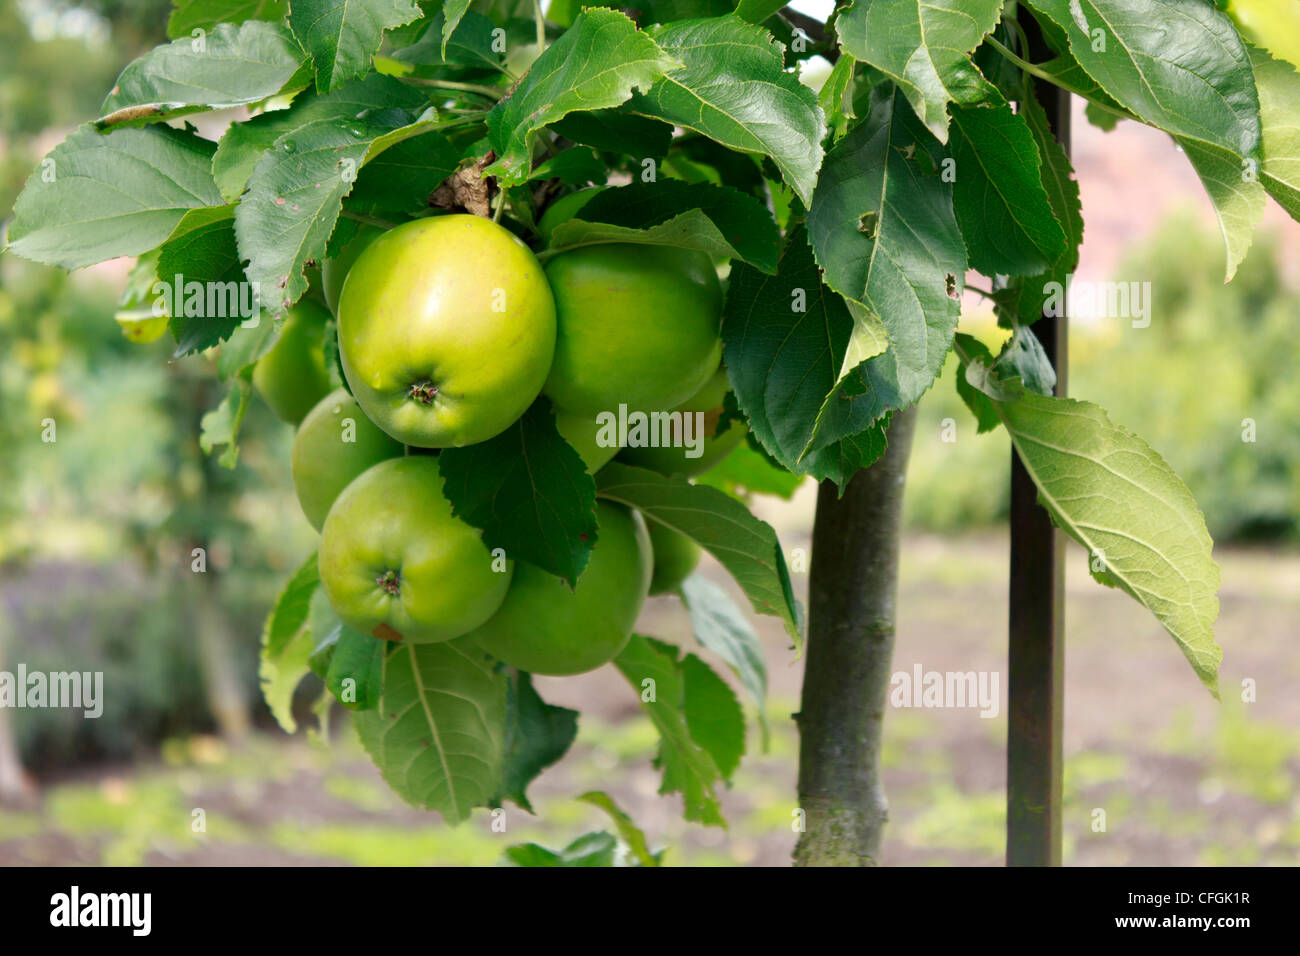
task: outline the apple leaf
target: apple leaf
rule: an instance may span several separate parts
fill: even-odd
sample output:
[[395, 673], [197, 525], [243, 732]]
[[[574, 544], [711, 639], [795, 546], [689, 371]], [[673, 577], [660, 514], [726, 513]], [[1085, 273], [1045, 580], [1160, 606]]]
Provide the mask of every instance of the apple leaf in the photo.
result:
[[582, 835], [572, 841], [560, 851], [553, 851], [535, 843], [522, 844], [509, 847], [504, 851], [504, 859], [509, 864], [522, 867], [611, 867], [615, 865], [618, 845], [614, 835], [604, 831], [600, 831]]
[[[157, 279], [174, 290], [193, 282], [204, 284], [197, 301], [178, 300], [173, 290], [171, 316], [167, 325], [177, 343], [175, 358], [210, 348], [229, 338], [244, 320], [258, 320], [258, 307], [245, 292], [243, 270], [238, 254], [234, 230], [234, 206], [226, 205], [188, 211], [160, 249], [156, 270]], [[242, 314], [243, 304], [252, 305], [251, 315]]]
[[502, 70], [502, 57], [493, 48], [495, 26], [489, 18], [479, 13], [466, 10], [457, 24], [447, 17], [449, 7], [445, 6], [432, 20], [416, 42], [393, 52], [390, 58], [395, 64], [401, 64], [402, 76], [408, 72], [418, 75], [448, 75], [444, 71], [448, 68], [488, 70]]
[[214, 448], [220, 445], [227, 446], [218, 460], [221, 466], [232, 470], [236, 466], [238, 458], [238, 436], [252, 391], [251, 378], [251, 368], [234, 376], [228, 393], [218, 407], [207, 412], [200, 419], [199, 445], [204, 454], [211, 454]]
[[449, 43], [469, 9], [471, 0], [445, 0], [443, 7], [439, 14], [442, 20], [438, 38], [441, 43], [441, 53], [445, 59]]
[[[287, 27], [252, 19], [238, 26], [222, 22], [201, 38], [184, 37], [159, 46], [127, 65], [101, 107], [106, 115], [97, 123], [102, 127], [143, 119], [155, 122], [192, 109], [220, 109], [258, 102], [281, 92], [298, 75], [305, 58]], [[301, 85], [307, 84], [304, 71]]]
[[553, 132], [574, 142], [603, 151], [628, 155], [640, 160], [661, 158], [668, 153], [673, 131], [672, 126], [657, 120], [632, 114], [623, 108], [572, 112], [551, 127]]
[[655, 764], [663, 773], [659, 794], [682, 793], [685, 819], [707, 825], [725, 826], [716, 790], [723, 777], [712, 754], [694, 738], [685, 713], [687, 685], [683, 670], [677, 659], [678, 649], [655, 639], [633, 634], [627, 646], [613, 662], [639, 695], [641, 705], [661, 737]]
[[465, 447], [444, 449], [439, 455], [445, 493], [456, 516], [483, 531], [483, 541], [490, 550], [501, 548], [511, 560], [525, 560], [575, 585], [586, 566], [598, 534], [595, 512], [596, 487], [579, 454], [559, 435], [549, 403], [540, 399], [512, 426], [490, 440]]
[[383, 691], [375, 709], [354, 713], [354, 722], [362, 743], [390, 787], [412, 806], [439, 811], [447, 823], [455, 825], [468, 818], [473, 808], [489, 806], [501, 787], [507, 710], [507, 677], [470, 637], [440, 643], [403, 645], [383, 658]]
[[1263, 141], [1263, 162], [1260, 180], [1270, 196], [1294, 219], [1300, 220], [1300, 126], [1296, 119], [1297, 106], [1300, 102], [1300, 74], [1289, 62], [1271, 57], [1261, 49], [1250, 47], [1250, 55], [1260, 100]]
[[662, 865], [663, 851], [651, 853], [644, 833], [634, 822], [628, 814], [621, 810], [611, 797], [603, 791], [590, 791], [579, 796], [577, 800], [599, 808], [605, 812], [614, 823], [619, 837], [639, 864], [646, 867], [657, 867]]
[[305, 628], [312, 599], [319, 585], [317, 556], [314, 551], [284, 585], [265, 621], [262, 634], [259, 673], [264, 696], [273, 716], [287, 733], [297, 732], [291, 707], [293, 693], [301, 679], [309, 672], [307, 661], [312, 649], [312, 641]]
[[533, 687], [531, 674], [511, 669], [508, 687], [506, 728], [504, 749], [505, 757], [502, 791], [495, 803], [507, 798], [530, 813], [535, 812], [526, 795], [526, 788], [543, 770], [557, 762], [566, 753], [576, 737], [578, 728], [578, 711], [545, 703]]
[[222, 204], [210, 170], [214, 145], [189, 131], [161, 125], [137, 129], [119, 129], [105, 135], [89, 125], [80, 127], [52, 151], [32, 175], [15, 202], [13, 218], [8, 227], [8, 250], [29, 259], [71, 270], [120, 256], [137, 255], [153, 249], [166, 240], [188, 209]]
[[516, 185], [526, 180], [531, 169], [531, 150], [537, 131], [575, 111], [616, 107], [629, 99], [634, 88], [647, 88], [675, 63], [622, 12], [594, 6], [584, 11], [569, 29], [536, 60], [513, 92], [494, 107], [487, 117], [489, 139], [498, 159], [484, 170], [486, 175], [497, 176], [504, 185]]
[[252, 20], [277, 22], [283, 20], [289, 10], [287, 0], [176, 0], [167, 25], [167, 37], [172, 38], [191, 36], [195, 30], [211, 31], [222, 23], [237, 24]]
[[1220, 571], [1211, 556], [1212, 543], [1202, 515], [1186, 485], [1154, 450], [1136, 435], [1110, 421], [1105, 411], [1092, 403], [1040, 395], [1026, 389], [1016, 377], [1000, 374], [987, 360], [959, 349], [968, 382], [989, 397], [1054, 523], [1088, 551], [1091, 573], [1101, 584], [1122, 589], [1150, 611], [1171, 634], [1203, 683], [1218, 698], [1218, 667], [1223, 652], [1214, 639], [1213, 624], [1218, 615]]
[[991, 107], [954, 107], [951, 116], [952, 129], [950, 147], [956, 170], [953, 191], [954, 207], [968, 254], [970, 266], [987, 275], [1030, 275], [1045, 272], [1066, 249], [1066, 236], [1052, 209], [1043, 182], [1039, 151], [1026, 119], [1005, 103]]
[[797, 610], [782, 549], [771, 526], [752, 515], [742, 504], [716, 488], [692, 484], [683, 477], [669, 477], [613, 461], [598, 472], [599, 496], [639, 509], [646, 518], [690, 538], [718, 559], [740, 586], [757, 612], [779, 617], [794, 640], [800, 640]]
[[[743, 710], [735, 694], [725, 681], [697, 655], [686, 653], [677, 663], [684, 683], [682, 705], [690, 737], [711, 755], [723, 779], [729, 782], [746, 750], [746, 728]], [[665, 650], [678, 651], [671, 645], [662, 645]]]
[[1171, 133], [1183, 148], [1203, 182], [1219, 216], [1227, 250], [1227, 275], [1230, 279], [1249, 246], [1264, 203], [1263, 187], [1256, 180], [1243, 178], [1243, 162], [1261, 162], [1260, 103], [1246, 47], [1229, 18], [1211, 3], [1176, 0], [1032, 0], [1032, 6], [1050, 18], [1066, 34], [1073, 59], [1119, 104], [1145, 122]]
[[[862, 463], [856, 449], [835, 443], [805, 454], [813, 436], [814, 423], [824, 407], [827, 422], [848, 436], [866, 430], [877, 418], [874, 396], [855, 383], [865, 380], [861, 362], [846, 360], [856, 334], [854, 320], [843, 299], [824, 284], [802, 227], [790, 234], [775, 276], [766, 276], [748, 265], [736, 264], [732, 268], [722, 324], [725, 362], [737, 401], [761, 446], [786, 470], [844, 484]], [[847, 366], [852, 387], [839, 391], [842, 369]]]
[[815, 93], [784, 69], [784, 48], [764, 29], [733, 15], [672, 23], [649, 31], [665, 52], [681, 61], [682, 66], [668, 71], [647, 92], [634, 98], [631, 107], [641, 113], [702, 134], [731, 149], [770, 156], [794, 192], [806, 203], [810, 201], [823, 155], [824, 118]]
[[364, 75], [370, 68], [372, 56], [379, 50], [384, 31], [410, 22], [421, 16], [420, 8], [411, 0], [291, 0], [288, 21], [294, 36], [311, 57], [315, 68], [317, 92], [327, 93], [341, 87], [347, 80]]
[[967, 105], [984, 99], [994, 92], [971, 59], [971, 54], [999, 22], [1004, 0], [855, 0], [835, 23], [842, 48], [859, 61], [863, 61], [898, 83], [919, 119], [940, 142], [947, 142], [949, 101]]
[[767, 672], [758, 636], [748, 619], [724, 590], [698, 573], [689, 576], [681, 585], [680, 596], [689, 613], [694, 634], [699, 643], [722, 659], [753, 698], [756, 705], [765, 750], [768, 744], [769, 731], [766, 715]]
[[345, 204], [346, 209], [400, 221], [406, 215], [413, 215], [428, 208], [427, 199], [445, 179], [457, 170], [460, 164], [460, 150], [441, 133], [435, 130], [418, 135], [395, 144], [362, 167]]
[[[326, 688], [345, 708], [355, 711], [367, 710], [377, 707], [382, 692], [383, 660], [389, 644], [353, 629], [339, 621], [324, 638], [331, 647], [329, 659], [323, 678]], [[314, 653], [319, 652], [322, 644], [318, 640]]]
[[[896, 86], [886, 83], [872, 90], [868, 116], [829, 151], [808, 216], [808, 229], [817, 263], [824, 269], [826, 284], [845, 297], [856, 322], [855, 334], [838, 375], [840, 388], [828, 395], [804, 455], [861, 431], [861, 408], [874, 419], [914, 403], [933, 383], [950, 348], [960, 309], [960, 296], [966, 270], [966, 251], [953, 209], [952, 185], [940, 174], [945, 156], [943, 148], [917, 119]], [[853, 417], [838, 413], [835, 407], [847, 393], [855, 396]], [[879, 354], [879, 331], [882, 326], [888, 338], [888, 349]], [[856, 395], [867, 396], [859, 406]]]
[[276, 120], [280, 135], [255, 164], [246, 194], [236, 210], [235, 227], [241, 259], [248, 260], [247, 277], [257, 285], [264, 307], [278, 315], [306, 292], [305, 266], [324, 259], [327, 241], [338, 219], [342, 203], [364, 164], [395, 144], [433, 130], [435, 121], [418, 117], [425, 98], [394, 79], [373, 74], [324, 97], [309, 97], [291, 107], [290, 116]]
[[779, 247], [779, 233], [771, 214], [758, 199], [734, 189], [707, 183], [689, 184], [675, 179], [652, 183], [635, 183], [603, 190], [584, 205], [575, 218], [555, 227], [550, 246], [554, 251], [607, 242], [637, 242], [678, 246], [745, 261], [768, 274], [775, 271]]

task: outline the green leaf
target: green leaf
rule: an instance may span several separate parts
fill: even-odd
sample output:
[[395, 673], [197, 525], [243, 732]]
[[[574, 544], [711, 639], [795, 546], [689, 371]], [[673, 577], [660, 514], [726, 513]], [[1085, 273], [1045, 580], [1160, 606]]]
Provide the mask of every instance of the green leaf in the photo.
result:
[[445, 493], [456, 516], [483, 531], [484, 544], [490, 549], [502, 548], [510, 559], [527, 561], [574, 584], [586, 566], [598, 534], [595, 513], [596, 487], [579, 454], [559, 435], [549, 402], [538, 401], [509, 429], [488, 441], [464, 447], [443, 449], [439, 457]]
[[425, 102], [419, 93], [388, 77], [375, 74], [324, 97], [309, 97], [293, 107], [271, 149], [258, 160], [248, 184], [248, 190], [236, 211], [235, 224], [240, 256], [249, 262], [246, 271], [249, 280], [258, 283], [265, 308], [277, 314], [301, 297], [309, 283], [302, 273], [309, 262], [321, 262], [341, 208], [342, 199], [351, 191], [359, 169], [392, 145], [430, 131], [434, 121], [416, 119]]
[[553, 132], [570, 140], [602, 151], [625, 154], [640, 159], [660, 159], [668, 153], [673, 131], [671, 126], [657, 120], [628, 113], [624, 108], [572, 112], [551, 127]]
[[[1066, 240], [1065, 248], [1047, 271], [1020, 280], [1018, 292], [1013, 293], [1013, 307], [1022, 323], [1031, 324], [1041, 318], [1048, 284], [1054, 282], [1065, 288], [1078, 263], [1078, 252], [1084, 231], [1079, 189], [1070, 161], [1060, 143], [1055, 139], [1045, 112], [1035, 96], [1029, 95], [1021, 102], [1020, 115], [1025, 118], [1042, 161], [1040, 169], [1042, 181], [1054, 218], [1063, 228]], [[959, 389], [962, 377], [958, 375]]]
[[384, 217], [399, 217], [428, 209], [428, 198], [445, 179], [457, 170], [460, 164], [460, 150], [439, 131], [431, 131], [396, 143], [363, 166], [345, 204], [347, 209]]
[[1033, 394], [1016, 380], [1000, 378], [981, 359], [965, 354], [967, 379], [991, 399], [1046, 507], [1058, 527], [1088, 550], [1093, 576], [1102, 583], [1123, 590], [1151, 611], [1171, 634], [1204, 684], [1218, 698], [1218, 666], [1223, 653], [1214, 640], [1213, 624], [1218, 615], [1220, 571], [1211, 556], [1212, 543], [1202, 515], [1186, 485], [1144, 440], [1111, 422], [1104, 410], [1091, 403]]
[[558, 853], [534, 843], [523, 844], [507, 848], [504, 854], [507, 862], [522, 867], [614, 867], [617, 842], [612, 834], [601, 831], [583, 835], [573, 841]]
[[678, 662], [684, 683], [683, 708], [690, 736], [712, 756], [723, 779], [729, 781], [738, 767], [746, 746], [746, 729], [743, 711], [733, 691], [704, 661], [694, 654], [687, 654]]
[[1004, 0], [857, 0], [835, 21], [842, 48], [855, 58], [871, 65], [893, 79], [902, 89], [917, 116], [940, 142], [947, 142], [947, 103], [971, 104], [996, 94], [971, 60], [971, 54], [998, 23]]
[[603, 190], [582, 207], [576, 218], [557, 226], [552, 235], [550, 249], [557, 251], [585, 245], [612, 242], [635, 242], [679, 246], [746, 261], [768, 274], [775, 271], [779, 247], [779, 233], [770, 213], [758, 199], [732, 188], [703, 183], [690, 184], [675, 180], [665, 180], [653, 183], [637, 183]]
[[[950, 348], [960, 309], [960, 295], [966, 270], [966, 252], [953, 210], [952, 186], [940, 174], [945, 153], [891, 83], [873, 89], [868, 117], [829, 152], [808, 217], [808, 229], [817, 263], [825, 270], [825, 283], [847, 299], [858, 326], [837, 378], [842, 384], [859, 365], [862, 369], [852, 387], [829, 395], [807, 449], [812, 452], [861, 429], [862, 409], [873, 419], [915, 402], [933, 383]], [[837, 415], [832, 407], [846, 390], [867, 396], [853, 416]], [[871, 357], [877, 351], [879, 331], [864, 335], [864, 314], [878, 321], [888, 336], [889, 350]]]
[[[956, 387], [959, 396], [977, 420], [977, 434], [982, 434], [992, 430], [1000, 424], [1000, 418], [990, 398], [969, 382], [962, 368], [955, 377]], [[958, 332], [955, 337], [956, 348], [962, 354], [982, 360], [990, 368], [995, 360], [984, 344], [970, 335]]]
[[[1259, 162], [1254, 158], [1245, 159], [1232, 152], [1214, 145], [1188, 138], [1175, 137], [1195, 170], [1212, 202], [1225, 243], [1226, 257], [1226, 281], [1231, 279], [1252, 244], [1254, 232], [1263, 216], [1267, 194], [1258, 178]], [[1252, 164], [1251, 178], [1245, 178], [1245, 164]]]
[[354, 721], [362, 743], [390, 787], [412, 806], [439, 811], [447, 823], [456, 824], [468, 818], [473, 808], [488, 805], [501, 788], [507, 705], [507, 678], [472, 640], [464, 638], [441, 643], [402, 645], [384, 658], [383, 691], [376, 709], [354, 713]]
[[785, 0], [741, 0], [734, 8], [736, 14], [743, 19], [752, 23], [759, 24], [786, 6]]
[[710, 752], [693, 739], [685, 713], [686, 681], [676, 659], [677, 649], [654, 639], [633, 634], [627, 646], [613, 662], [639, 695], [642, 708], [650, 718], [660, 736], [660, 745], [654, 764], [664, 772], [659, 794], [682, 793], [686, 820], [708, 825], [725, 826], [715, 788], [722, 778], [718, 767]]
[[289, 10], [287, 0], [176, 0], [167, 25], [167, 37], [172, 38], [190, 36], [195, 29], [210, 31], [222, 23], [237, 24], [252, 20], [275, 22], [283, 20]]
[[699, 574], [692, 574], [681, 585], [680, 593], [691, 619], [693, 632], [701, 645], [719, 656], [737, 677], [755, 701], [765, 750], [768, 744], [769, 731], [766, 715], [767, 674], [761, 646], [757, 634], [748, 620], [725, 591]]
[[799, 641], [798, 614], [783, 554], [774, 529], [753, 515], [741, 504], [718, 489], [692, 484], [684, 478], [669, 478], [647, 470], [612, 462], [598, 472], [599, 496], [637, 508], [647, 518], [689, 537], [719, 560], [743, 590], [757, 612], [780, 617], [794, 640]]
[[824, 83], [818, 95], [818, 102], [825, 116], [832, 133], [832, 141], [837, 140], [847, 132], [848, 121], [855, 117], [853, 102], [852, 91], [856, 61], [852, 56], [842, 52]]
[[[238, 254], [234, 230], [234, 206], [226, 205], [188, 211], [160, 249], [156, 270], [158, 280], [174, 290], [194, 282], [201, 283], [198, 296], [193, 300], [187, 295], [179, 299], [173, 290], [169, 328], [177, 344], [175, 358], [210, 348], [229, 338], [245, 321], [251, 321], [250, 328], [262, 324], [257, 311], [258, 305], [244, 288], [244, 273]], [[252, 315], [242, 314], [244, 304], [252, 305]]]
[[367, 710], [378, 706], [383, 687], [383, 664], [387, 644], [369, 635], [363, 634], [340, 622], [331, 632], [333, 651], [323, 679], [327, 689], [344, 707], [354, 711]]
[[537, 165], [529, 176], [527, 181], [539, 181], [554, 178], [568, 184], [581, 186], [592, 183], [604, 183], [608, 172], [603, 162], [590, 148], [574, 147], [562, 151], [555, 156]]
[[350, 79], [364, 75], [370, 70], [372, 56], [379, 50], [384, 31], [408, 23], [422, 15], [419, 7], [411, 0], [291, 0], [288, 24], [303, 49], [309, 53], [315, 66], [317, 91], [323, 93], [334, 91]]
[[1300, 220], [1300, 125], [1295, 117], [1300, 100], [1300, 74], [1286, 61], [1271, 57], [1261, 49], [1252, 46], [1249, 50], [1260, 100], [1263, 141], [1262, 183], [1267, 192], [1294, 219]]
[[502, 56], [493, 47], [495, 25], [489, 18], [475, 11], [468, 11], [447, 35], [448, 39], [444, 45], [444, 30], [450, 21], [446, 19], [447, 8], [443, 8], [432, 20], [416, 42], [393, 52], [390, 59], [403, 67], [403, 76], [407, 72], [423, 75], [451, 77], [448, 68], [498, 71], [502, 69]]
[[509, 683], [503, 780], [501, 799], [509, 799], [530, 813], [535, 812], [526, 795], [526, 788], [543, 770], [557, 762], [566, 753], [576, 737], [578, 728], [578, 711], [545, 703], [533, 687], [530, 673], [512, 670]]
[[608, 794], [602, 791], [590, 791], [577, 798], [580, 802], [584, 802], [597, 807], [606, 812], [614, 822], [619, 836], [628, 847], [629, 851], [642, 867], [661, 867], [663, 852], [651, 853], [644, 834], [627, 813], [622, 810]]
[[225, 450], [218, 460], [221, 466], [232, 470], [238, 462], [238, 436], [251, 394], [251, 369], [245, 374], [240, 374], [232, 379], [230, 389], [220, 405], [204, 414], [200, 420], [199, 445], [204, 454], [211, 454], [215, 446], [226, 445]]
[[700, 483], [715, 487], [742, 499], [751, 494], [774, 495], [789, 501], [804, 479], [804, 475], [791, 473], [778, 464], [759, 444], [756, 449], [751, 442], [758, 443], [750, 433], [746, 441], [696, 480]]
[[638, 112], [702, 134], [731, 149], [770, 156], [787, 183], [805, 203], [810, 201], [823, 155], [824, 118], [813, 91], [784, 69], [784, 48], [765, 30], [734, 15], [673, 23], [649, 31], [664, 50], [684, 65], [670, 71], [646, 93], [634, 98], [632, 108]]
[[467, 12], [469, 8], [471, 0], [445, 0], [439, 15], [442, 19], [440, 34], [441, 46], [441, 51], [445, 60], [449, 43]]
[[291, 708], [293, 693], [302, 677], [308, 673], [307, 659], [312, 649], [312, 640], [304, 628], [312, 598], [319, 585], [317, 556], [314, 551], [282, 588], [264, 624], [261, 645], [259, 674], [264, 696], [273, 716], [287, 733], [296, 733], [296, 725]]
[[244, 191], [257, 163], [283, 133], [296, 126], [300, 112], [290, 109], [279, 109], [260, 114], [246, 121], [232, 123], [219, 140], [212, 162], [212, 172], [223, 199], [227, 202], [236, 201]]
[[1263, 187], [1242, 177], [1242, 160], [1261, 162], [1260, 104], [1246, 47], [1228, 17], [1203, 0], [1034, 0], [1033, 6], [1051, 18], [1068, 35], [1070, 52], [1083, 69], [1119, 104], [1145, 122], [1170, 132], [1187, 154], [1213, 201], [1227, 245], [1227, 275], [1230, 279], [1249, 246], [1263, 206]]
[[153, 122], [190, 108], [220, 109], [258, 102], [282, 92], [299, 71], [305, 57], [286, 26], [251, 20], [239, 26], [222, 23], [201, 39], [185, 37], [157, 47], [125, 67], [102, 107], [105, 116], [98, 124], [105, 126], [146, 116]]
[[[818, 415], [825, 406], [828, 427], [844, 420], [840, 430], [849, 435], [868, 428], [877, 417], [874, 396], [857, 387], [838, 391], [843, 367], [849, 367], [852, 383], [865, 381], [859, 363], [848, 358], [854, 339], [863, 340], [843, 299], [824, 285], [802, 227], [791, 233], [774, 277], [743, 264], [733, 265], [723, 318], [724, 359], [735, 394], [755, 437], [782, 467], [792, 472], [812, 475], [819, 480], [830, 478], [843, 485], [858, 468], [856, 452], [836, 443], [806, 454]], [[828, 400], [839, 393], [845, 397]]]
[[970, 266], [987, 275], [1030, 275], [1045, 272], [1066, 250], [1066, 237], [1052, 210], [1044, 185], [1039, 152], [1028, 123], [1005, 103], [995, 107], [953, 108], [950, 148], [957, 168], [953, 192], [954, 207], [968, 254]]
[[147, 252], [166, 240], [188, 209], [222, 204], [210, 171], [214, 145], [189, 131], [160, 126], [101, 133], [89, 125], [80, 127], [52, 151], [30, 178], [15, 202], [13, 218], [8, 228], [9, 251], [29, 259], [71, 270], [113, 258]]
[[498, 158], [484, 173], [499, 177], [505, 186], [524, 182], [530, 172], [532, 146], [538, 131], [577, 110], [591, 110], [618, 106], [630, 98], [634, 88], [648, 89], [674, 62], [622, 12], [592, 7], [581, 14], [570, 28], [537, 59], [511, 95], [503, 100], [488, 114], [489, 139]]

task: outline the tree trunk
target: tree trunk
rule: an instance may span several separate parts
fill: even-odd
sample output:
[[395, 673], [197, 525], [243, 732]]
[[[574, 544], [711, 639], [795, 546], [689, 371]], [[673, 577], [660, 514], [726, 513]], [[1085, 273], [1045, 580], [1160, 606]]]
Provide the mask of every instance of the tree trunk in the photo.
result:
[[[35, 784], [22, 767], [13, 725], [9, 708], [0, 707], [0, 805], [26, 806], [32, 804], [38, 795]], [[9, 663], [9, 620], [0, 603], [0, 671]]]
[[886, 455], [851, 479], [841, 499], [832, 481], [820, 485], [813, 535], [806, 662], [800, 713], [796, 717], [801, 739], [798, 791], [805, 824], [794, 853], [796, 866], [876, 866], [887, 809], [880, 772], [880, 752], [894, 638], [902, 499], [916, 416], [915, 406], [895, 413], [889, 429]]
[[238, 666], [232, 628], [216, 593], [216, 583], [209, 577], [211, 570], [202, 575], [191, 573], [187, 567], [181, 573], [186, 576], [192, 600], [201, 672], [204, 681], [208, 705], [222, 738], [228, 743], [238, 745], [246, 739], [251, 727], [250, 706]]

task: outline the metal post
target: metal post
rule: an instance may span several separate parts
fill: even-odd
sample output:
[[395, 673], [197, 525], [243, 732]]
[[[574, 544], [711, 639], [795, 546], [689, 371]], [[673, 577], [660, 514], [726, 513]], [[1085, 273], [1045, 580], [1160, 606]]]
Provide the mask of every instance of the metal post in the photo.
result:
[[[1011, 475], [1008, 691], [1009, 695], [1007, 763], [1007, 828], [1006, 861], [1008, 866], [1048, 866], [1061, 864], [1062, 749], [1064, 660], [1063, 606], [1064, 602], [1064, 538], [1053, 526], [1046, 511], [1037, 504], [1037, 490], [1013, 449]], [[1066, 316], [1042, 318], [1032, 327], [1057, 372], [1056, 395], [1066, 395], [1068, 361]], [[1070, 142], [1070, 95], [1049, 83], [1038, 83], [1035, 90], [1056, 137], [1068, 154]], [[1036, 62], [1051, 58], [1034, 20], [1024, 10], [1019, 17], [1030, 40], [1029, 58]]]

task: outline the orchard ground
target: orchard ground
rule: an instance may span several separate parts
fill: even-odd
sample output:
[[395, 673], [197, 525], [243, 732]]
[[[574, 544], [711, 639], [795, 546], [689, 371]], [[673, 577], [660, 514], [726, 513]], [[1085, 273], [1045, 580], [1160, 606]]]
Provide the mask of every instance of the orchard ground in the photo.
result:
[[[792, 721], [802, 671], [774, 619], [757, 618], [769, 663], [771, 747], [762, 755], [755, 728], [734, 787], [723, 798], [729, 831], [685, 824], [677, 797], [657, 797], [658, 775], [649, 764], [657, 739], [626, 683], [608, 667], [578, 678], [537, 680], [548, 701], [583, 705], [578, 742], [562, 763], [544, 773], [529, 790], [538, 817], [510, 808], [507, 833], [494, 833], [486, 811], [456, 829], [404, 804], [384, 785], [343, 721], [329, 748], [277, 733], [260, 735], [238, 752], [207, 736], [166, 742], [158, 759], [44, 780], [43, 802], [36, 810], [0, 810], [0, 865], [78, 863], [180, 865], [493, 864], [507, 845], [531, 841], [558, 848], [580, 833], [607, 826], [601, 812], [572, 798], [589, 789], [606, 788], [646, 831], [654, 847], [668, 846], [666, 864], [787, 865], [796, 834], [791, 831], [797, 739]], [[1158, 625], [1121, 593], [1098, 587], [1087, 575], [1083, 551], [1072, 547], [1068, 557], [1065, 857], [1073, 865], [1216, 865], [1294, 864], [1300, 854], [1300, 699], [1283, 691], [1300, 677], [1291, 645], [1300, 615], [1300, 554], [1216, 548], [1224, 572], [1219, 637], [1225, 649], [1221, 708], [1206, 694]], [[982, 720], [975, 710], [890, 710], [886, 718], [886, 784], [892, 806], [883, 862], [897, 865], [999, 865], [1003, 859], [1007, 538], [987, 532], [953, 539], [912, 534], [905, 541], [895, 670], [998, 670], [1001, 677], [999, 717]], [[639, 629], [692, 647], [685, 615], [674, 599], [653, 598]], [[811, 483], [790, 503], [766, 509], [788, 548], [808, 547], [806, 530], [793, 524], [809, 513]], [[1256, 679], [1258, 702], [1240, 703], [1242, 678]], [[194, 808], [206, 811], [206, 833], [191, 832]], [[1098, 809], [1106, 811], [1105, 833], [1091, 830]], [[732, 586], [714, 564], [704, 570], [721, 585]]]

